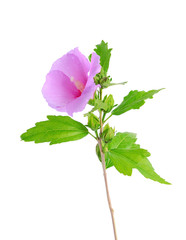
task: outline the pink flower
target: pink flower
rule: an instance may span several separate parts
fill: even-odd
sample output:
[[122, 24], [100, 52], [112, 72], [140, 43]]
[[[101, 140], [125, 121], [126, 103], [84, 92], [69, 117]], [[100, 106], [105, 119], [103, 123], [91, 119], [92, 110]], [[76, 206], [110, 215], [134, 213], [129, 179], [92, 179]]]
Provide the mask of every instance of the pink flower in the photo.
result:
[[101, 68], [100, 63], [100, 58], [94, 51], [92, 54], [91, 62], [76, 48], [57, 60], [52, 66], [50, 71], [46, 77], [46, 81], [42, 89], [42, 92], [44, 97], [48, 103], [49, 106], [61, 112], [67, 112], [71, 117], [74, 112], [79, 112], [83, 110], [90, 99], [93, 98], [94, 93], [99, 86], [100, 85], [95, 85], [93, 77], [100, 72]]

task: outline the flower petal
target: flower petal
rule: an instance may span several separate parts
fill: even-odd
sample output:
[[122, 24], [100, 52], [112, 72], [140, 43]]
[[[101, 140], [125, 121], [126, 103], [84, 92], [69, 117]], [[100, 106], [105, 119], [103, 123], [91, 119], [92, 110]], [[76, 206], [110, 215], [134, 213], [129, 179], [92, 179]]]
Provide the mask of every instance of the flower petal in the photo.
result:
[[76, 48], [72, 50], [68, 53], [73, 54], [78, 58], [82, 65], [82, 69], [83, 69], [85, 75], [87, 76], [90, 69], [90, 63], [88, 59], [80, 52], [78, 48]]
[[72, 117], [74, 112], [78, 112], [83, 111], [86, 105], [91, 98], [93, 98], [94, 94], [94, 93], [96, 90], [98, 86], [98, 85], [93, 84], [95, 85], [87, 87], [86, 87], [84, 91], [82, 92], [81, 96], [80, 96], [69, 103], [67, 104], [66, 109], [67, 113]]
[[90, 68], [90, 64], [86, 58], [78, 49], [79, 48], [74, 48], [76, 49], [72, 50], [62, 57], [57, 60], [52, 66], [51, 70], [57, 70], [61, 71], [67, 76], [70, 78], [74, 77], [73, 78], [77, 81], [79, 81], [81, 82], [85, 85], [87, 81], [88, 73], [88, 72]]
[[98, 55], [94, 52], [93, 51], [91, 59], [90, 72], [89, 76], [93, 76], [93, 77], [101, 71], [100, 58], [100, 56]]
[[43, 96], [51, 107], [54, 108], [59, 111], [66, 111], [66, 104], [72, 101], [81, 95], [81, 93], [70, 80], [64, 73], [60, 71], [55, 70], [49, 72], [46, 77], [46, 81], [42, 89]]
[[93, 98], [94, 94], [94, 93], [98, 87], [100, 87], [99, 85], [95, 85], [94, 80], [94, 76], [101, 71], [100, 61], [100, 57], [94, 52], [92, 54], [90, 68], [90, 73], [88, 78], [87, 83], [84, 90], [80, 96], [68, 104], [67, 105], [66, 110], [69, 115], [72, 116], [74, 112], [79, 112], [83, 110], [90, 99]]

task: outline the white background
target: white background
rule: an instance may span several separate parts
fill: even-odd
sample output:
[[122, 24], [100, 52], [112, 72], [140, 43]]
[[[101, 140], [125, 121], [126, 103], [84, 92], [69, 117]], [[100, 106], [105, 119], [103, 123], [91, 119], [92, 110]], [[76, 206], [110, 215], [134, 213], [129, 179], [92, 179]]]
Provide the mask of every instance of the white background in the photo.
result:
[[[110, 122], [119, 131], [130, 131], [138, 134], [138, 142], [144, 148], [148, 149], [152, 155], [150, 159], [157, 173], [173, 184], [171, 186], [163, 185], [146, 179], [135, 170], [132, 177], [123, 176], [113, 168], [108, 170], [108, 178], [111, 196], [114, 209], [119, 240], [132, 240], [141, 239], [145, 240], [186, 239], [185, 224], [186, 219], [185, 194], [186, 173], [185, 136], [186, 130], [185, 125], [186, 119], [185, 115], [186, 47], [186, 10], [185, 1], [160, 0], [97, 1], [70, 1], [58, 0], [46, 1], [37, 0], [29, 1], [1, 1], [0, 12], [1, 35], [0, 40], [0, 75], [1, 121], [0, 139], [1, 143], [0, 160], [0, 240], [70, 240], [74, 239], [89, 240], [114, 240], [111, 221], [106, 198], [102, 170], [101, 166], [95, 154], [95, 140], [89, 136], [79, 141], [50, 146], [46, 143], [42, 144], [27, 143], [20, 141], [20, 135], [38, 121], [45, 120], [47, 114], [57, 115], [61, 114], [48, 107], [40, 92], [46, 78], [45, 77], [54, 61], [76, 46], [88, 57], [95, 45], [104, 39], [113, 49], [109, 72], [115, 82], [128, 81], [128, 85], [116, 87], [107, 91], [112, 91], [118, 104], [130, 90], [146, 90], [162, 88], [167, 88], [154, 96], [154, 100], [148, 100], [140, 110], [131, 111], [119, 117], [113, 117]], [[86, 123], [81, 113], [73, 115], [75, 119]]]

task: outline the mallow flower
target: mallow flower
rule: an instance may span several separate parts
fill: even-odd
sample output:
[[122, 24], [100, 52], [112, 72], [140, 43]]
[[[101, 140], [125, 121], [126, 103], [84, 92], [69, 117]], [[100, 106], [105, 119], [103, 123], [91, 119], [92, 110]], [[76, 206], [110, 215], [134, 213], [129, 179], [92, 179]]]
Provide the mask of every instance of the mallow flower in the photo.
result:
[[61, 112], [67, 112], [72, 117], [74, 112], [79, 112], [83, 110], [88, 102], [94, 95], [94, 93], [99, 86], [94, 83], [94, 79], [95, 75], [101, 71], [100, 61], [100, 57], [94, 52], [92, 53], [91, 62], [76, 48], [75, 48], [62, 57], [55, 61], [46, 77], [46, 80], [42, 89], [42, 93], [47, 102], [49, 106]]

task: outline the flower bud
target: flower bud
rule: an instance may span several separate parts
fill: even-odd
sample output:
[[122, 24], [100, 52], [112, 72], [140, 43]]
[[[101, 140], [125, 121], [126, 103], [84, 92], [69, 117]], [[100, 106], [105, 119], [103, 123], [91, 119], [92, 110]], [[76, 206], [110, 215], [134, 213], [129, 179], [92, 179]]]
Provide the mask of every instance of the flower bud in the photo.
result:
[[89, 113], [88, 116], [88, 126], [94, 131], [98, 130], [100, 127], [100, 122], [98, 117], [92, 113]]
[[107, 98], [106, 96], [106, 100], [105, 98], [104, 101], [107, 105], [108, 106], [105, 112], [107, 113], [111, 111], [114, 105], [114, 99], [112, 95], [110, 94]]
[[102, 135], [104, 140], [106, 143], [110, 141], [111, 141], [115, 134], [115, 129], [113, 129], [113, 128], [108, 125], [110, 124], [106, 124], [103, 130], [103, 131]]

